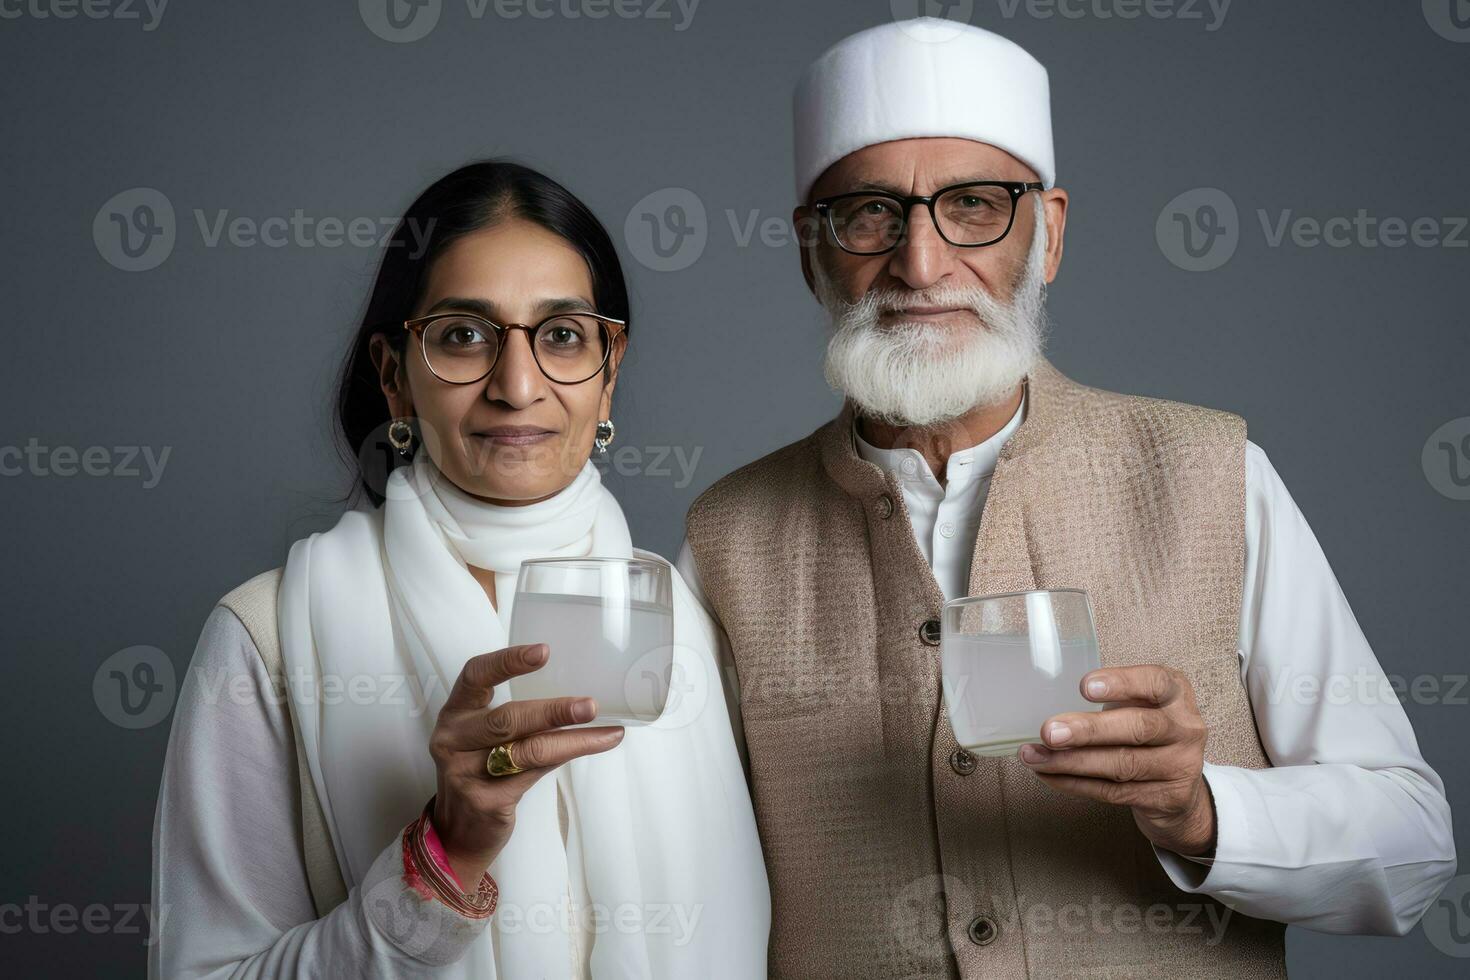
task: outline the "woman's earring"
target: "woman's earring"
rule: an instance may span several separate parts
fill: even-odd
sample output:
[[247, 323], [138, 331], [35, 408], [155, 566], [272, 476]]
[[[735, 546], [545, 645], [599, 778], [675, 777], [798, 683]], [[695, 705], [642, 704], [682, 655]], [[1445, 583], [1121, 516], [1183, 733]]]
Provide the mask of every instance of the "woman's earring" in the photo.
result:
[[404, 418], [399, 418], [392, 421], [387, 432], [389, 441], [402, 457], [406, 459], [412, 454], [413, 430], [408, 420]]
[[606, 454], [608, 446], [612, 443], [615, 435], [615, 427], [610, 418], [598, 422], [596, 428], [596, 435], [594, 443], [595, 451], [599, 454]]

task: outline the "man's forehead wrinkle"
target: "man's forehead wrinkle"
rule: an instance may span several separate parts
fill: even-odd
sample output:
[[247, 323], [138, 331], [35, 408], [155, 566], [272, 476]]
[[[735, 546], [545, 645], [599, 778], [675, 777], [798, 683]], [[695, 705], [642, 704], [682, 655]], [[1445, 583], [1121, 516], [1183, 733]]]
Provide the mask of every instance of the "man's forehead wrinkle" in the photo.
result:
[[[948, 160], [927, 164], [923, 155], [916, 155], [889, 169], [881, 170], [866, 161], [842, 180], [851, 189], [881, 189], [907, 194], [928, 193], [941, 188], [975, 181], [1032, 179], [1027, 167], [1005, 154], [1001, 160], [962, 162]], [[936, 156], [953, 157], [951, 151], [934, 151]]]

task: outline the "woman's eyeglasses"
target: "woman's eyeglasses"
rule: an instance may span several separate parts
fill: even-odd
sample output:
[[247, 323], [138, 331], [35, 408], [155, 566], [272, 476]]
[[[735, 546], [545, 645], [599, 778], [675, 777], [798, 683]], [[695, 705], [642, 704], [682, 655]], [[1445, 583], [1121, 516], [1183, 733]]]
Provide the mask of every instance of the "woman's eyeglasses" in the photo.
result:
[[548, 379], [559, 384], [578, 384], [597, 376], [607, 365], [614, 340], [626, 327], [626, 321], [591, 313], [558, 313], [535, 324], [497, 324], [475, 313], [443, 312], [404, 321], [403, 329], [419, 337], [424, 360], [435, 377], [450, 384], [471, 384], [490, 375], [512, 331], [525, 331], [537, 366]]

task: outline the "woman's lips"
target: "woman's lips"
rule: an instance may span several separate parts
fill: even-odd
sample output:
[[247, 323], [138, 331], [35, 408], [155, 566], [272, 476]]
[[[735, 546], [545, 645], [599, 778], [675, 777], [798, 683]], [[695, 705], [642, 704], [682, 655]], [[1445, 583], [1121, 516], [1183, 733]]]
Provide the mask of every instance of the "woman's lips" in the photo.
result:
[[505, 426], [471, 434], [475, 437], [495, 446], [529, 446], [545, 441], [555, 435], [555, 431], [533, 426]]

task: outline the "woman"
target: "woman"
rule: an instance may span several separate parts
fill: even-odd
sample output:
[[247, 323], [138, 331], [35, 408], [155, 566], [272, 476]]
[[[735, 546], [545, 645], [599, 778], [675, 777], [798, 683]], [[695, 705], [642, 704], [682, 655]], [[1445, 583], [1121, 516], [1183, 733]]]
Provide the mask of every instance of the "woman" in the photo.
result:
[[[589, 697], [510, 701], [505, 682], [548, 662], [546, 645], [506, 646], [518, 563], [543, 556], [652, 556], [632, 549], [624, 516], [587, 457], [613, 439], [610, 406], [627, 340], [628, 301], [620, 266], [606, 231], [579, 200], [547, 177], [511, 163], [482, 162], [455, 171], [428, 188], [410, 208], [385, 256], [339, 388], [339, 422], [374, 510], [348, 510], [333, 529], [295, 542], [284, 569], [262, 574], [226, 596], [208, 617], [174, 720], [154, 827], [154, 904], [165, 913], [150, 959], [151, 976], [736, 977], [764, 977], [770, 901], [750, 801], [716, 667], [713, 625], [673, 569], [676, 659], [683, 696], [651, 727], [583, 726], [598, 710]], [[367, 448], [385, 431], [399, 465], [378, 485]]]

